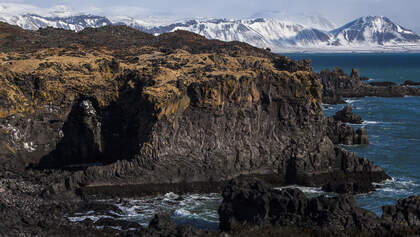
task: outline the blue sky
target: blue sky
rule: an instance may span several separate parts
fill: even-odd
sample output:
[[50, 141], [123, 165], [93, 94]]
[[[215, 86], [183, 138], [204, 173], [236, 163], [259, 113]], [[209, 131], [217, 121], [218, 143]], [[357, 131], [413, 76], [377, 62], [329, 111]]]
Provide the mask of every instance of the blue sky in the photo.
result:
[[420, 0], [312, 0], [216, 0], [207, 1], [199, 0], [120, 0], [116, 1], [106, 0], [11, 0], [1, 1], [0, 2], [12, 2], [28, 4], [43, 8], [47, 8], [59, 5], [64, 5], [77, 11], [107, 15], [149, 16], [147, 15], [160, 16], [189, 17], [212, 17], [235, 18], [248, 18], [259, 13], [269, 11], [274, 11], [284, 14], [293, 15], [297, 14], [322, 15], [326, 17], [340, 25], [348, 22], [360, 16], [373, 15], [381, 15], [389, 17], [397, 23], [414, 30], [420, 33]]

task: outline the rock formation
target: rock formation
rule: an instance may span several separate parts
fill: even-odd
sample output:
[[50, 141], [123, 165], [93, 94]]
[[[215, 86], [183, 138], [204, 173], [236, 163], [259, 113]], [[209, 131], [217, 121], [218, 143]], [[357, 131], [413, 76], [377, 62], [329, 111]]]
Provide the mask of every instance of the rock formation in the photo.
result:
[[[227, 43], [207, 40], [191, 33], [177, 32], [154, 37], [123, 27], [106, 27], [101, 29], [91, 29], [77, 33], [84, 41], [75, 38], [76, 33], [51, 29], [41, 30], [37, 37], [69, 36], [63, 44], [69, 44], [68, 48], [32, 49], [20, 53], [18, 45], [15, 53], [7, 53], [3, 55], [0, 123], [4, 152], [0, 160], [16, 166], [77, 171], [68, 176], [61, 186], [69, 188], [115, 184], [186, 183], [228, 180], [241, 174], [276, 175], [279, 183], [292, 183], [305, 182], [313, 177], [341, 171], [337, 164], [333, 145], [327, 136], [326, 127], [327, 122], [321, 107], [321, 86], [307, 61], [298, 62], [238, 43]], [[88, 41], [99, 37], [109, 39], [109, 49], [91, 49], [92, 44], [101, 45], [103, 41]], [[112, 40], [109, 35], [128, 35], [124, 39]], [[378, 167], [373, 172], [384, 173]], [[126, 48], [117, 50], [117, 45]]]
[[420, 86], [420, 82], [415, 82], [411, 80], [408, 80], [404, 82], [403, 85], [414, 86]]
[[[35, 197], [48, 198], [55, 196], [71, 198], [82, 189], [117, 188], [124, 189], [124, 185], [158, 185], [182, 184], [186, 186], [206, 182], [222, 183], [239, 175], [267, 177], [274, 183], [319, 186], [326, 184], [332, 179], [344, 182], [379, 182], [389, 177], [383, 171], [367, 160], [336, 147], [328, 136], [328, 122], [321, 108], [321, 83], [307, 60], [297, 62], [242, 43], [213, 41], [191, 33], [180, 31], [155, 37], [123, 26], [113, 26], [74, 32], [49, 28], [34, 32], [24, 31], [16, 27], [0, 24], [4, 37], [0, 42], [0, 171], [7, 179], [14, 178], [40, 187]], [[19, 205], [7, 204], [4, 208], [19, 209]], [[7, 199], [20, 198], [14, 195]]]
[[351, 106], [346, 105], [343, 110], [339, 111], [332, 117], [327, 119], [328, 125], [327, 132], [328, 136], [334, 144], [354, 145], [361, 144], [369, 144], [367, 129], [363, 127], [356, 130], [346, 123], [358, 124], [362, 124], [363, 122], [362, 118], [358, 115], [353, 113]]
[[363, 122], [363, 121], [360, 115], [354, 114], [351, 106], [347, 105], [348, 106], [345, 106], [343, 110], [339, 111], [333, 116], [334, 120], [339, 121], [346, 123], [358, 124], [362, 124]]
[[420, 229], [420, 204], [420, 197], [412, 197], [399, 201], [397, 205], [384, 207], [384, 213], [382, 217], [378, 217], [373, 213], [358, 207], [354, 197], [348, 195], [332, 197], [322, 196], [308, 199], [299, 189], [291, 189], [275, 190], [257, 180], [235, 179], [228, 184], [223, 193], [223, 202], [219, 208], [220, 222], [220, 228], [225, 231], [238, 231], [259, 228], [278, 227], [298, 227], [304, 229], [314, 229], [320, 231], [328, 230], [330, 234], [324, 236], [335, 236], [334, 233], [343, 236], [360, 236], [364, 234], [368, 236], [382, 236], [386, 233], [419, 233]]
[[366, 77], [360, 77], [360, 73], [356, 70], [352, 70], [351, 76], [346, 75], [343, 70], [337, 67], [332, 71], [327, 69], [320, 72], [319, 75], [323, 88], [322, 93], [323, 99], [323, 103], [330, 104], [344, 104], [343, 98], [374, 96], [381, 97], [393, 97], [416, 96], [420, 96], [420, 88], [408, 86], [408, 84], [398, 85], [392, 82], [378, 82], [366, 83]]

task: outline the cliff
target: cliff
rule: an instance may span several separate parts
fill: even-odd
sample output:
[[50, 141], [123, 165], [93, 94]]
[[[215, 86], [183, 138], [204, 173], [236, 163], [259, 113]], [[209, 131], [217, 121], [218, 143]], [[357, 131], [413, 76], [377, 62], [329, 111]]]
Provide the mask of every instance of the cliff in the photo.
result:
[[2, 169], [22, 172], [26, 168], [64, 172], [58, 182], [61, 189], [71, 189], [83, 186], [91, 187], [120, 184], [151, 184], [213, 182], [223, 182], [239, 175], [260, 175], [269, 177], [278, 184], [293, 183], [309, 185], [325, 185], [332, 176], [340, 182], [350, 180], [381, 181], [387, 177], [383, 171], [369, 162], [335, 147], [327, 135], [327, 122], [321, 107], [321, 83], [307, 61], [297, 62], [242, 43], [211, 41], [194, 34], [181, 31], [156, 37], [124, 27], [107, 27], [96, 29], [87, 29], [79, 33], [53, 29], [44, 29], [37, 32], [30, 32], [2, 24], [5, 33], [1, 42], [0, 72], [0, 160]]

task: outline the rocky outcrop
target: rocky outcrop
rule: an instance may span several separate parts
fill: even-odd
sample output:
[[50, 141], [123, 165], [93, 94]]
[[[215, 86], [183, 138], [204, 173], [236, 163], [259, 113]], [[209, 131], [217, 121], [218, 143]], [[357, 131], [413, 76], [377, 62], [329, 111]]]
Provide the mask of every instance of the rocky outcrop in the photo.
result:
[[329, 137], [334, 144], [354, 145], [361, 144], [369, 144], [368, 134], [366, 128], [358, 128], [356, 131], [354, 128], [347, 124], [340, 121], [337, 121], [333, 118], [328, 118], [328, 124], [327, 133]]
[[405, 81], [402, 85], [413, 86], [420, 86], [420, 82], [416, 82], [411, 80], [409, 80]]
[[322, 94], [323, 98], [323, 103], [330, 104], [343, 104], [343, 98], [374, 96], [381, 97], [393, 97], [416, 96], [420, 96], [420, 88], [413, 87], [406, 84], [400, 85], [390, 82], [378, 82], [366, 83], [366, 78], [360, 77], [360, 73], [353, 71], [351, 76], [346, 75], [343, 70], [339, 68], [335, 68], [333, 71], [325, 70], [319, 73], [320, 80], [323, 86]]
[[347, 105], [348, 106], [345, 106], [343, 110], [339, 111], [333, 116], [334, 120], [343, 122], [343, 123], [362, 124], [363, 122], [363, 121], [360, 115], [354, 114], [351, 106]]
[[384, 207], [384, 215], [380, 218], [373, 213], [358, 207], [355, 200], [352, 196], [348, 196], [327, 197], [323, 196], [312, 198], [307, 198], [299, 189], [292, 189], [274, 190], [260, 181], [256, 180], [245, 180], [235, 179], [225, 189], [223, 193], [223, 202], [220, 207], [219, 211], [220, 219], [220, 228], [225, 231], [234, 231], [238, 229], [245, 229], [266, 228], [270, 226], [280, 227], [298, 227], [303, 229], [310, 228], [317, 230], [328, 230], [333, 237], [335, 232], [345, 236], [364, 233], [383, 234], [403, 229], [406, 226], [413, 234], [420, 230], [420, 224], [419, 219], [420, 215], [418, 203], [420, 199], [417, 197], [413, 197], [400, 201], [395, 207]]
[[339, 111], [332, 117], [328, 119], [328, 124], [327, 133], [329, 137], [333, 142], [335, 144], [353, 145], [360, 144], [369, 144], [367, 129], [363, 127], [356, 130], [346, 123], [357, 124], [362, 124], [363, 122], [362, 118], [358, 115], [353, 113], [351, 106], [346, 105], [343, 110]]

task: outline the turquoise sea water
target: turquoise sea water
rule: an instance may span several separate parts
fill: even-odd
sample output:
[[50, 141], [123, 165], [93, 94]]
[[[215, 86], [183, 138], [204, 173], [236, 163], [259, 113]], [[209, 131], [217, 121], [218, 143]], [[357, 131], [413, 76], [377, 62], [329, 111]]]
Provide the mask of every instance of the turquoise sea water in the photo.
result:
[[[366, 122], [362, 125], [352, 125], [356, 126], [364, 126], [368, 129], [370, 144], [362, 146], [346, 146], [347, 149], [356, 152], [361, 156], [369, 159], [384, 169], [393, 179], [380, 184], [376, 192], [355, 197], [360, 206], [381, 215], [381, 205], [394, 205], [398, 199], [404, 198], [414, 195], [420, 195], [420, 97], [386, 98], [369, 97], [367, 98], [347, 98], [347, 102], [352, 105], [354, 112], [361, 115]], [[155, 213], [165, 211], [170, 211], [179, 224], [189, 224], [206, 229], [218, 229], [218, 218], [217, 209], [221, 201], [220, 194], [196, 195], [184, 195], [180, 196], [170, 193], [163, 196], [150, 199], [131, 200], [123, 206], [115, 200], [104, 201], [114, 203], [124, 214], [109, 213], [111, 217], [135, 221], [146, 226]], [[367, 76], [377, 81], [392, 81], [400, 84], [406, 80], [420, 81], [420, 54], [292, 54], [287, 55], [295, 59], [310, 58], [313, 62], [314, 70], [319, 71], [325, 68], [332, 68], [338, 65], [349, 74], [352, 68], [358, 68], [363, 76]], [[87, 209], [85, 213], [78, 213], [67, 217], [73, 221], [80, 221], [89, 218], [93, 220], [99, 219], [104, 214], [97, 214]], [[344, 105], [324, 105], [324, 110], [327, 116], [333, 115], [337, 110], [342, 109]], [[309, 188], [299, 187], [310, 196], [323, 194], [320, 188]]]
[[[347, 149], [356, 152], [361, 156], [368, 158], [385, 170], [393, 179], [382, 184], [378, 191], [370, 194], [357, 196], [359, 205], [381, 215], [381, 205], [394, 205], [398, 199], [404, 198], [414, 195], [420, 195], [420, 97], [390, 98], [367, 97], [358, 99], [348, 97], [347, 102], [351, 104], [355, 113], [360, 114], [365, 121], [364, 125], [368, 129], [370, 144], [365, 146], [346, 146]], [[295, 59], [310, 58], [313, 63], [314, 70], [319, 71], [325, 68], [331, 68], [339, 66], [349, 73], [353, 67], [358, 68], [363, 76], [367, 76], [376, 81], [390, 81], [398, 83], [402, 83], [406, 80], [420, 81], [420, 54], [290, 54], [289, 56]], [[324, 106], [326, 115], [331, 116], [338, 110], [342, 109], [344, 105], [328, 106]]]

